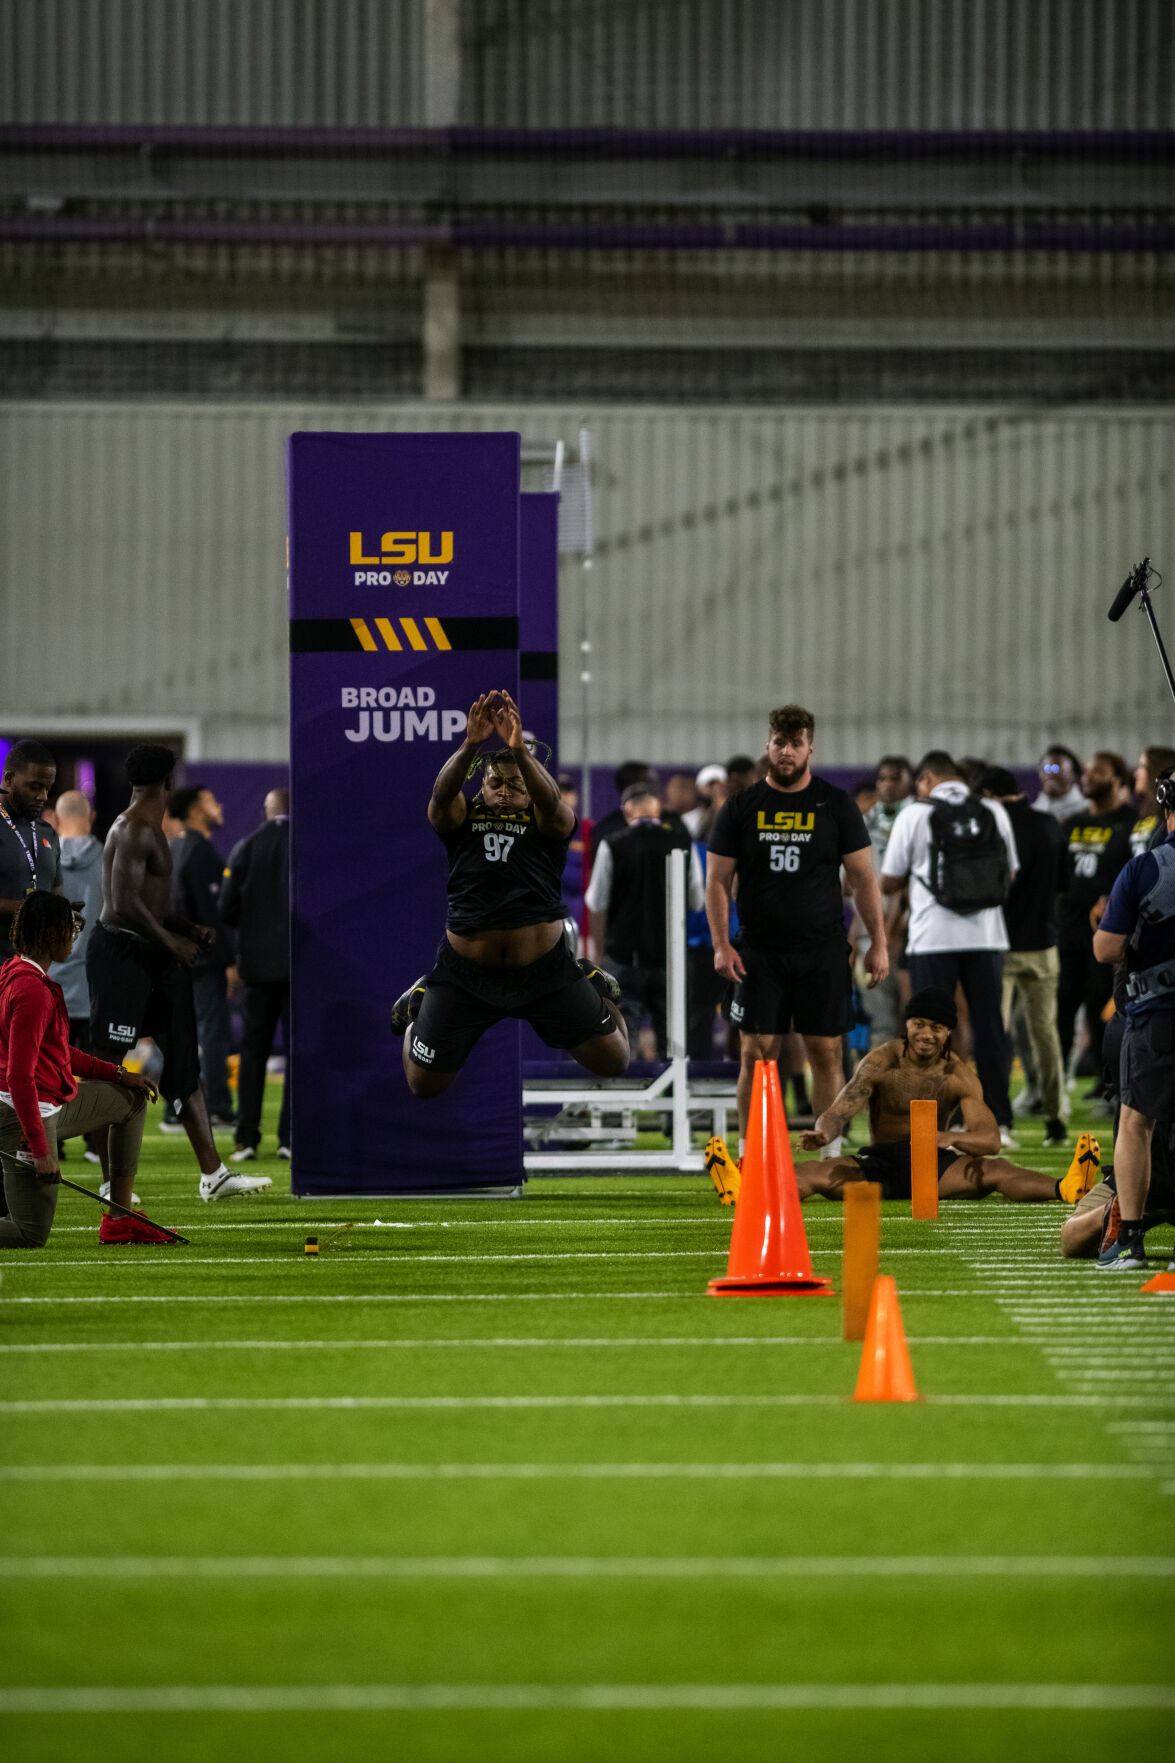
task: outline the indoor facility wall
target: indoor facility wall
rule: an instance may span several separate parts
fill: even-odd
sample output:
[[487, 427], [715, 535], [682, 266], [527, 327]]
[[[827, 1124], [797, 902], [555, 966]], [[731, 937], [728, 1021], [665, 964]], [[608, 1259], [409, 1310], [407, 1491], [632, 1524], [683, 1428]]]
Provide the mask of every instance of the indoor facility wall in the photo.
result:
[[[1032, 762], [1047, 739], [1120, 748], [1129, 757], [1168, 728], [1171, 712], [1151, 639], [1140, 615], [1111, 628], [1104, 612], [1129, 565], [1147, 551], [1161, 570], [1175, 559], [1175, 409], [1037, 412], [1022, 409], [802, 410], [456, 405], [0, 404], [0, 566], [10, 605], [22, 605], [22, 641], [0, 647], [0, 699], [14, 728], [22, 713], [200, 718], [207, 758], [278, 759], [286, 755], [285, 442], [292, 429], [519, 429], [532, 458], [589, 425], [594, 463], [594, 568], [563, 559], [561, 758], [575, 764], [584, 756], [579, 643], [581, 596], [587, 589], [592, 640], [589, 745], [592, 760], [711, 758], [758, 745], [769, 706], [798, 698], [818, 715], [820, 755], [830, 764], [860, 764], [886, 749], [944, 744], [1006, 763]], [[389, 526], [411, 525], [411, 511], [389, 506]], [[340, 534], [340, 585], [347, 583], [346, 534]], [[537, 464], [526, 471], [525, 488], [542, 488]]]
[[[460, 6], [460, 122], [493, 127], [892, 129], [1143, 129], [1169, 126], [1175, 78], [1169, 0], [776, 0], [465, 0]], [[0, 7], [0, 122], [410, 126], [427, 121], [425, 46], [429, 26], [449, 10], [441, 1], [393, 0], [6, 0]]]

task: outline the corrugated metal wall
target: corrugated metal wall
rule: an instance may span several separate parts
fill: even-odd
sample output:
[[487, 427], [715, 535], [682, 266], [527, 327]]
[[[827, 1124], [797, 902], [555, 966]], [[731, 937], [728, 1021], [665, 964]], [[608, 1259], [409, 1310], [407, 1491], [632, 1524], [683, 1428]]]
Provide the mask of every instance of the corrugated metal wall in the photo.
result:
[[[816, 711], [825, 762], [862, 763], [888, 748], [918, 749], [939, 741], [1004, 762], [1031, 761], [1047, 738], [1133, 751], [1170, 733], [1173, 712], [1141, 617], [1109, 627], [1104, 612], [1128, 565], [1144, 552], [1175, 570], [1175, 412], [884, 411], [820, 413], [606, 407], [588, 415], [595, 455], [597, 559], [589, 578], [571, 560], [564, 564], [564, 760], [579, 760], [577, 617], [585, 578], [593, 600], [593, 758], [706, 758], [757, 745], [768, 706], [797, 698]], [[0, 405], [0, 565], [7, 603], [30, 609], [22, 640], [0, 645], [0, 702], [14, 727], [21, 711], [202, 716], [208, 757], [273, 758], [285, 752], [284, 441], [293, 428], [520, 429], [528, 445], [574, 440], [585, 413], [572, 407], [75, 406]]]
[[[1170, 126], [1175, 78], [1171, 0], [768, 0], [464, 0], [462, 120], [489, 125], [540, 126], [875, 128], [1150, 128]], [[411, 125], [423, 121], [423, 0], [4, 0], [0, 7], [0, 121]]]
[[4, 0], [0, 7], [0, 121], [118, 124], [410, 126], [424, 122], [422, 0]]
[[1175, 78], [1171, 0], [737, 0], [498, 0], [467, 8], [467, 121], [534, 126], [877, 128], [1148, 128], [1169, 126]]

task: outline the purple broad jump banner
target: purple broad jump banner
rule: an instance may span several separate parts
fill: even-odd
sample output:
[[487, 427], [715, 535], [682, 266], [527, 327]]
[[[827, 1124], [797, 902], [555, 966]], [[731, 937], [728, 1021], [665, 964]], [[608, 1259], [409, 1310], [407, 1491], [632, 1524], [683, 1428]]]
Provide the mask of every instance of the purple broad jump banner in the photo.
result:
[[468, 706], [485, 689], [503, 688], [518, 696], [520, 439], [516, 434], [378, 434], [298, 433], [289, 442], [291, 669], [292, 1104], [293, 1190], [296, 1194], [386, 1193], [513, 1185], [523, 1178], [518, 1037], [514, 1023], [502, 1023], [484, 1037], [462, 1075], [445, 1097], [426, 1102], [411, 1097], [401, 1070], [401, 1042], [388, 1032], [392, 999], [432, 964], [444, 928], [446, 861], [425, 814], [435, 775], [464, 734]]

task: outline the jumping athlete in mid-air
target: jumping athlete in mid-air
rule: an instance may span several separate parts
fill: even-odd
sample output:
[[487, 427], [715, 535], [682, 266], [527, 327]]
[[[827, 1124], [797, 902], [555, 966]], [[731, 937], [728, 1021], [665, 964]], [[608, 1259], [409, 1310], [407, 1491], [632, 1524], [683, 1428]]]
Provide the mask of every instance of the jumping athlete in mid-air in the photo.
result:
[[[841, 1201], [845, 1184], [862, 1179], [880, 1182], [883, 1199], [910, 1198], [910, 1101], [935, 1100], [938, 1108], [938, 1197], [981, 1199], [998, 1190], [1008, 1201], [1076, 1201], [1097, 1175], [1095, 1164], [1087, 1172], [1076, 1164], [1062, 1181], [1014, 1165], [998, 1155], [1001, 1140], [995, 1117], [984, 1101], [977, 1075], [948, 1046], [957, 1018], [953, 997], [930, 986], [912, 996], [906, 1008], [906, 1038], [887, 1042], [867, 1054], [846, 1086], [799, 1141], [804, 1150], [818, 1150], [841, 1136], [855, 1115], [868, 1107], [872, 1143], [833, 1161], [800, 1164], [796, 1172], [801, 1199], [817, 1195]], [[961, 1126], [949, 1124], [957, 1109], [962, 1114]]]
[[[596, 1076], [618, 1076], [628, 1067], [629, 1046], [615, 979], [575, 958], [566, 936], [562, 873], [577, 820], [554, 781], [524, 742], [520, 712], [507, 692], [492, 692], [479, 697], [470, 710], [464, 742], [443, 767], [433, 788], [427, 816], [445, 845], [449, 863], [447, 924], [433, 969], [399, 998], [392, 1010], [392, 1032], [404, 1035], [403, 1064], [410, 1090], [421, 1098], [437, 1097], [447, 1090], [482, 1034], [501, 1019], [516, 1018], [529, 1022], [547, 1045], [565, 1051]], [[481, 743], [496, 733], [504, 745], [484, 760], [480, 792], [471, 800], [462, 791]]]

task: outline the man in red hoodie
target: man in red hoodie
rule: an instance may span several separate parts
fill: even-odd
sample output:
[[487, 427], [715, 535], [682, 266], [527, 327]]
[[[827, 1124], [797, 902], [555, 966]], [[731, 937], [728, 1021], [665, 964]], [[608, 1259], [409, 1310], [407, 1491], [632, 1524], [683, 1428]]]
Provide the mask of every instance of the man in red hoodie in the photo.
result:
[[[67, 959], [80, 927], [67, 899], [41, 890], [25, 896], [11, 924], [14, 955], [0, 967], [0, 1154], [8, 1216], [0, 1219], [0, 1248], [41, 1248], [50, 1236], [60, 1175], [56, 1150], [57, 1138], [109, 1127], [109, 1165], [113, 1200], [129, 1208], [143, 1132], [146, 1103], [157, 1094], [146, 1078], [69, 1046], [68, 1017], [61, 987], [47, 976], [50, 963]], [[169, 1241], [165, 1234], [134, 1218], [105, 1215], [98, 1233], [103, 1244]]]

